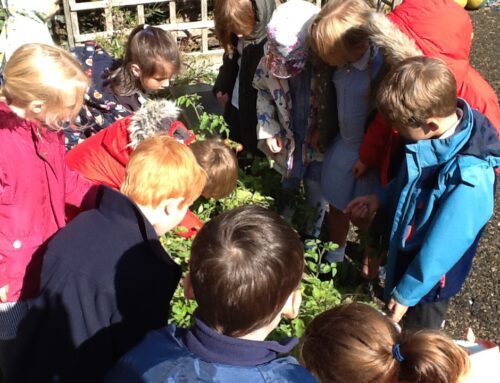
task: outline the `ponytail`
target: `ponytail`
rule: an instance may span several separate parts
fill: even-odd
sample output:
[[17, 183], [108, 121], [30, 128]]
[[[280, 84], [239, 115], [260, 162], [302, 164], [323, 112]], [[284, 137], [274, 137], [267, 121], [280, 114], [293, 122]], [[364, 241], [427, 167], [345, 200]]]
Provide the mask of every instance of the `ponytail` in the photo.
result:
[[399, 348], [402, 359], [399, 363], [399, 380], [415, 383], [455, 383], [469, 370], [469, 361], [467, 352], [446, 336], [437, 332], [428, 330], [424, 330], [411, 334], [403, 334], [400, 338]]
[[446, 336], [432, 331], [423, 331], [413, 334], [401, 334], [390, 319], [366, 304], [352, 303], [335, 307], [317, 316], [306, 329], [302, 349], [302, 364], [323, 383], [365, 383], [369, 382], [392, 383], [403, 381], [414, 383], [457, 383], [458, 379], [467, 372], [469, 365], [467, 353]]

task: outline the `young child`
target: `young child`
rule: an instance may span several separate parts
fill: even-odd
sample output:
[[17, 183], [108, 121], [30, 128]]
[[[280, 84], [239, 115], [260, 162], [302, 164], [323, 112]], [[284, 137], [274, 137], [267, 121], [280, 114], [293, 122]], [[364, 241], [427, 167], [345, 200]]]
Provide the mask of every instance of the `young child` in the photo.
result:
[[[359, 15], [371, 9], [364, 0], [330, 0], [322, 9], [315, 20], [311, 30], [312, 47], [324, 61], [336, 68], [331, 80], [335, 88], [337, 101], [334, 107], [338, 122], [338, 133], [326, 151], [321, 177], [321, 184], [323, 195], [330, 204], [328, 218], [330, 240], [338, 244], [338, 249], [329, 252], [325, 258], [330, 262], [340, 262], [344, 258], [350, 218], [342, 212], [353, 197], [373, 192], [378, 182], [376, 171], [369, 171], [358, 177], [359, 150], [368, 124], [371, 120], [375, 111], [374, 97], [378, 83], [384, 71], [384, 57], [378, 47], [370, 43], [368, 36], [360, 25]], [[345, 30], [350, 31], [344, 35]]]
[[20, 326], [16, 345], [18, 352], [12, 365], [13, 371], [12, 382], [38, 381], [51, 382], [101, 382], [104, 374], [119, 357], [141, 340], [147, 331], [162, 327], [168, 319], [169, 303], [181, 276], [180, 267], [169, 258], [158, 238], [176, 226], [184, 216], [189, 206], [200, 194], [204, 186], [206, 176], [188, 147], [163, 134], [140, 142], [132, 154], [127, 166], [126, 177], [120, 192], [101, 186], [97, 209], [82, 213], [73, 220], [51, 240], [44, 256], [40, 295], [30, 303], [30, 309]]
[[0, 318], [0, 367], [4, 367], [5, 344], [16, 336], [17, 324], [26, 311], [26, 300], [34, 297], [38, 293], [41, 263], [46, 241], [65, 225], [65, 203], [81, 207], [92, 207], [95, 202], [95, 191], [90, 183], [75, 172], [67, 170], [64, 161], [64, 148], [62, 128], [63, 122], [74, 118], [79, 111], [88, 82], [77, 61], [68, 53], [61, 49], [42, 44], [26, 44], [17, 49], [5, 66], [4, 83], [1, 89], [2, 99], [0, 103]]
[[213, 89], [214, 94], [221, 105], [225, 107], [224, 117], [230, 127], [231, 139], [243, 144], [244, 153], [255, 154], [257, 146], [256, 129], [257, 124], [256, 109], [257, 92], [252, 86], [252, 82], [256, 68], [263, 54], [263, 49], [266, 39], [266, 27], [276, 6], [275, 0], [221, 0], [215, 2], [214, 13], [215, 30], [218, 38], [225, 51], [223, 62]]
[[293, 201], [298, 193], [300, 182], [304, 180], [308, 204], [313, 213], [302, 229], [304, 236], [313, 238], [319, 236], [327, 202], [322, 197], [320, 182], [322, 154], [310, 146], [311, 135], [317, 124], [316, 101], [316, 70], [310, 62], [308, 39], [310, 25], [320, 9], [309, 2], [302, 0], [290, 0], [276, 9], [267, 28], [268, 38], [265, 48], [265, 54], [257, 67], [253, 84], [257, 91], [257, 137], [259, 141], [258, 147], [274, 162], [274, 167], [283, 174], [282, 195], [285, 199], [280, 214], [290, 222], [295, 211]]
[[180, 68], [180, 55], [176, 41], [170, 33], [159, 28], [143, 24], [134, 28], [130, 34], [125, 49], [125, 54], [121, 60], [116, 61], [94, 42], [87, 42], [84, 47], [76, 48], [73, 52], [82, 64], [85, 71], [93, 83], [85, 95], [85, 103], [77, 121], [78, 129], [66, 128], [66, 139], [67, 149], [71, 149], [75, 145], [98, 131], [108, 126], [118, 119], [122, 118], [138, 110], [150, 93], [155, 93], [169, 85], [169, 80]]
[[124, 356], [105, 378], [106, 383], [125, 382], [159, 383], [168, 381], [241, 382], [315, 382], [311, 375], [291, 357], [279, 357], [279, 354], [288, 353], [299, 340], [265, 341], [266, 337], [279, 323], [282, 316], [293, 318], [298, 314], [301, 298], [299, 286], [304, 267], [303, 246], [298, 236], [290, 226], [275, 213], [258, 206], [243, 206], [217, 216], [206, 224], [196, 236], [191, 250], [190, 271], [184, 282], [185, 296], [197, 299], [198, 307], [193, 328], [187, 329], [177, 328], [174, 324], [150, 333], [141, 344]]
[[404, 162], [398, 176], [389, 186], [385, 194], [364, 196], [353, 200], [345, 210], [355, 220], [369, 219], [383, 201], [391, 207], [392, 225], [386, 270], [385, 297], [392, 317], [397, 323], [407, 311], [404, 323], [405, 328], [440, 328], [445, 317], [449, 299], [459, 291], [470, 269], [482, 230], [493, 213], [494, 201], [495, 168], [500, 164], [500, 145], [498, 134], [487, 119], [461, 99], [456, 99], [456, 84], [454, 76], [444, 63], [436, 59], [418, 57], [405, 60], [388, 74], [381, 85], [378, 96], [380, 112], [406, 141]]
[[[162, 134], [170, 135], [191, 148], [200, 166], [208, 173], [207, 181], [202, 192], [202, 197], [219, 199], [227, 196], [235, 189], [238, 176], [238, 166], [236, 156], [232, 149], [217, 139], [208, 139], [197, 141], [195, 135], [190, 131], [177, 119], [179, 110], [173, 102], [163, 99], [147, 101], [137, 112], [113, 123], [107, 128], [94, 135], [73, 148], [66, 156], [66, 163], [69, 168], [78, 172], [90, 180], [98, 184], [103, 184], [116, 190], [120, 189], [125, 177], [125, 168], [132, 152], [144, 139]], [[188, 211], [186, 218], [178, 225], [187, 229], [176, 232], [181, 236], [188, 237], [195, 235], [203, 223], [192, 212]]]
[[469, 369], [469, 360], [466, 352], [449, 338], [437, 332], [426, 330], [415, 333], [401, 333], [389, 318], [368, 305], [359, 303], [352, 303], [335, 307], [317, 316], [307, 327], [302, 348], [303, 364], [323, 383], [364, 383], [368, 382], [387, 383], [459, 383]]
[[2, 69], [16, 49], [25, 44], [30, 43], [41, 43], [50, 45], [54, 45], [50, 32], [47, 25], [47, 21], [59, 10], [59, 0], [1, 0], [1, 6], [6, 12], [6, 19], [0, 35], [0, 69]]

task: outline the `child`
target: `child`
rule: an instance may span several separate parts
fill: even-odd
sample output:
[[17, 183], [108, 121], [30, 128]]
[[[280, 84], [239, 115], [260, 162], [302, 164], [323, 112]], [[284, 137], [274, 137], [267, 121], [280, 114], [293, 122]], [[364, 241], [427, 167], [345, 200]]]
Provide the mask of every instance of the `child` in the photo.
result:
[[218, 38], [225, 50], [223, 62], [213, 89], [214, 94], [221, 105], [225, 107], [224, 116], [230, 127], [231, 139], [243, 144], [244, 152], [255, 155], [257, 145], [256, 132], [257, 121], [256, 114], [256, 103], [257, 91], [251, 86], [257, 65], [263, 55], [263, 49], [266, 39], [266, 27], [276, 6], [275, 0], [217, 0], [215, 4], [214, 13], [215, 29]]
[[134, 28], [128, 38], [124, 56], [120, 61], [116, 61], [112, 58], [98, 45], [94, 42], [87, 42], [84, 47], [76, 48], [73, 52], [82, 64], [86, 73], [92, 81], [92, 85], [86, 93], [84, 107], [79, 115], [78, 125], [80, 130], [66, 129], [67, 150], [87, 137], [108, 126], [116, 120], [124, 117], [139, 109], [147, 97], [148, 93], [155, 93], [169, 85], [169, 80], [180, 69], [180, 56], [176, 41], [170, 33], [159, 28], [143, 24]]
[[168, 317], [169, 303], [181, 276], [181, 268], [169, 258], [158, 238], [176, 226], [184, 216], [188, 207], [202, 192], [206, 176], [189, 149], [169, 136], [156, 136], [141, 142], [132, 154], [127, 166], [126, 177], [120, 192], [101, 186], [97, 209], [80, 214], [52, 239], [45, 253], [41, 281], [41, 294], [31, 302], [29, 312], [21, 324], [16, 345], [19, 351], [13, 364], [14, 372], [12, 382], [38, 381], [49, 382], [100, 382], [104, 374], [119, 357], [141, 340], [147, 331], [164, 326]]
[[319, 315], [311, 322], [306, 330], [302, 351], [303, 364], [323, 383], [364, 383], [368, 382], [387, 383], [459, 383], [469, 369], [469, 360], [466, 352], [447, 337], [432, 331], [422, 331], [415, 333], [400, 333], [393, 322], [381, 313], [366, 304], [352, 303], [335, 307]]
[[67, 170], [64, 161], [64, 149], [62, 127], [63, 122], [74, 118], [79, 111], [88, 82], [77, 61], [68, 53], [61, 49], [42, 44], [26, 44], [17, 49], [5, 66], [4, 77], [5, 81], [1, 89], [2, 97], [0, 104], [0, 276], [0, 368], [4, 365], [5, 345], [16, 336], [17, 324], [26, 311], [26, 300], [34, 297], [38, 293], [41, 263], [46, 241], [65, 225], [64, 207], [66, 203], [85, 208], [95, 204], [95, 191], [90, 182], [83, 179], [77, 173]]
[[59, 0], [1, 0], [2, 7], [6, 12], [6, 19], [0, 35], [0, 69], [2, 69], [13, 53], [18, 48], [22, 45], [28, 43], [42, 43], [50, 45], [54, 45], [50, 32], [47, 25], [47, 21], [59, 10]]
[[161, 383], [166, 381], [243, 382], [295, 382], [306, 383], [315, 381], [306, 370], [299, 366], [293, 357], [277, 357], [290, 351], [299, 340], [265, 341], [266, 336], [279, 324], [282, 315], [292, 319], [298, 314], [301, 298], [299, 286], [304, 267], [303, 248], [299, 238], [292, 228], [275, 213], [258, 206], [243, 206], [217, 216], [206, 224], [196, 236], [191, 250], [190, 271], [184, 282], [186, 297], [195, 298], [198, 304], [194, 326], [190, 329], [184, 329], [171, 325], [148, 335], [142, 343], [122, 358], [105, 379], [106, 383], [123, 382]]
[[[407, 311], [404, 323], [405, 328], [440, 328], [445, 317], [449, 299], [457, 293], [469, 272], [474, 254], [483, 229], [493, 212], [494, 202], [495, 167], [500, 164], [500, 144], [497, 133], [486, 118], [461, 99], [456, 100], [456, 84], [453, 74], [444, 63], [436, 59], [417, 57], [405, 60], [388, 74], [380, 88], [378, 96], [380, 111], [391, 125], [396, 127], [401, 136], [407, 140], [404, 162], [397, 178], [392, 182], [384, 195], [392, 199], [388, 202], [393, 220], [390, 236], [384, 295], [393, 319], [398, 322]], [[346, 210], [353, 220], [369, 219], [381, 203], [377, 195], [358, 197], [350, 203]]]
[[[315, 98], [316, 94], [315, 69], [310, 62], [308, 40], [309, 28], [319, 8], [309, 2], [301, 0], [290, 0], [276, 9], [268, 25], [268, 40], [265, 47], [265, 55], [261, 60], [257, 68], [253, 84], [257, 91], [257, 137], [259, 141], [259, 148], [274, 162], [275, 168], [283, 174], [283, 198], [288, 194], [295, 199], [301, 181], [304, 180], [308, 205], [314, 212], [303, 229], [305, 237], [317, 238], [320, 232], [326, 205], [321, 193], [320, 180], [322, 155], [310, 146], [310, 137], [317, 123], [316, 106]], [[281, 212], [286, 220], [291, 220], [295, 211], [292, 201], [287, 197]]]
[[[373, 192], [377, 184], [377, 174], [373, 171], [367, 172], [361, 177], [357, 177], [357, 166], [360, 147], [368, 124], [374, 115], [375, 107], [374, 96], [377, 85], [384, 71], [384, 58], [378, 47], [370, 43], [368, 36], [361, 27], [351, 27], [359, 24], [358, 15], [371, 10], [363, 0], [330, 0], [317, 16], [311, 31], [311, 38], [314, 49], [324, 61], [336, 68], [331, 80], [336, 90], [337, 101], [335, 105], [338, 123], [338, 133], [326, 151], [321, 178], [322, 191], [330, 206], [328, 215], [330, 240], [340, 245], [337, 249], [329, 252], [324, 258], [330, 262], [341, 262], [344, 258], [350, 218], [342, 212], [349, 202], [356, 196]], [[346, 30], [350, 30], [346, 36], [341, 35]]]
[[[206, 198], [214, 198], [219, 199], [227, 196], [235, 189], [238, 176], [238, 168], [236, 156], [233, 151], [220, 140], [214, 139], [209, 139], [193, 142], [197, 137], [180, 122], [176, 120], [180, 111], [173, 102], [161, 99], [148, 101], [135, 113], [115, 122], [105, 129], [92, 136], [69, 151], [66, 156], [67, 166], [71, 169], [77, 171], [88, 179], [100, 184], [119, 190], [125, 178], [125, 168], [131, 154], [140, 142], [147, 138], [163, 134], [167, 134], [190, 147], [200, 165], [208, 174], [207, 182], [201, 194]], [[178, 225], [185, 227], [188, 231], [177, 231], [180, 236], [189, 237], [196, 234], [203, 223], [189, 210], [186, 219]]]

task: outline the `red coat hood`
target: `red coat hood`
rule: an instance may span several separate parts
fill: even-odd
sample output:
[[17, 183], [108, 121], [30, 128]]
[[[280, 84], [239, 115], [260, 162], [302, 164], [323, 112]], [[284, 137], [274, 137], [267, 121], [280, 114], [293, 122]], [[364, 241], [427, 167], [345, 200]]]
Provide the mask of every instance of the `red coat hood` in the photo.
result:
[[[429, 57], [437, 57], [443, 59], [454, 73], [459, 89], [465, 80], [469, 66], [469, 56], [471, 45], [473, 28], [470, 18], [467, 12], [452, 0], [435, 0], [431, 1], [411, 0], [406, 0], [403, 4], [397, 7], [387, 16], [404, 33], [415, 41], [424, 54]], [[442, 33], [445, 28], [446, 32]]]

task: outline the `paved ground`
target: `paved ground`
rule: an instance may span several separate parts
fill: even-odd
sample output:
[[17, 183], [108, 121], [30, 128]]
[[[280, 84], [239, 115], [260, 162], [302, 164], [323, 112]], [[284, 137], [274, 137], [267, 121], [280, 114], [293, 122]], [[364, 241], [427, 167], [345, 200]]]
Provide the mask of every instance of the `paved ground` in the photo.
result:
[[[500, 345], [500, 187], [497, 187], [495, 213], [485, 231], [479, 246], [478, 252], [474, 261], [472, 272], [459, 295], [452, 301], [445, 330], [455, 337], [462, 337], [468, 326], [471, 326], [478, 337], [492, 340]], [[474, 26], [474, 37], [471, 55], [471, 62], [475, 67], [490, 83], [495, 89], [498, 96], [500, 92], [500, 8], [496, 11], [490, 8], [486, 8], [470, 13]]]

